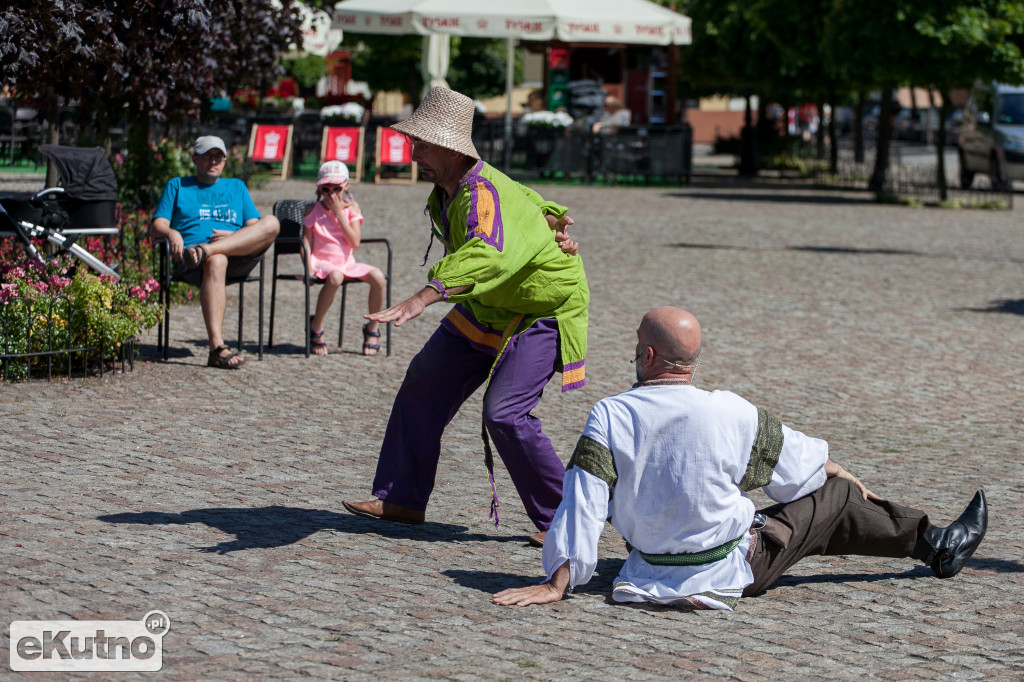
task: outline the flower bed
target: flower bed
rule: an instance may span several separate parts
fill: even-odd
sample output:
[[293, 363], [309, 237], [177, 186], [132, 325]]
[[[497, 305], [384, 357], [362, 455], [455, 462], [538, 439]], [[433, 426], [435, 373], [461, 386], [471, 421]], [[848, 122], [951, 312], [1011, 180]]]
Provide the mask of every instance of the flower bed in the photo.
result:
[[40, 377], [52, 378], [55, 364], [70, 377], [75, 370], [85, 374], [103, 370], [106, 364], [134, 359], [134, 339], [139, 332], [156, 324], [163, 312], [158, 298], [159, 284], [149, 275], [152, 265], [152, 244], [141, 237], [135, 223], [146, 220], [143, 216], [131, 215], [122, 224], [121, 240], [106, 241], [98, 236], [85, 240], [84, 247], [106, 263], [120, 262], [121, 281], [106, 275], [99, 276], [66, 255], [57, 255], [43, 263], [28, 256], [20, 243], [13, 239], [0, 239], [0, 381], [7, 382]]
[[572, 126], [574, 122], [573, 118], [566, 112], [537, 111], [525, 113], [522, 117], [521, 122], [531, 128], [545, 129], [564, 130]]

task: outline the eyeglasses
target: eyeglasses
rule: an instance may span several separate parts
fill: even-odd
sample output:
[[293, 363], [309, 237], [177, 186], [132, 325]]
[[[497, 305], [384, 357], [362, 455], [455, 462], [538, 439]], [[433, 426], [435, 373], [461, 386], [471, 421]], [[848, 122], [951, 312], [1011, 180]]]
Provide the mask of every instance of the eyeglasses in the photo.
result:
[[324, 185], [319, 188], [325, 192], [333, 193], [343, 191], [347, 188], [343, 185]]
[[226, 161], [226, 156], [222, 154], [204, 154], [202, 155], [195, 155], [196, 162], [200, 161], [214, 165], [217, 165]]

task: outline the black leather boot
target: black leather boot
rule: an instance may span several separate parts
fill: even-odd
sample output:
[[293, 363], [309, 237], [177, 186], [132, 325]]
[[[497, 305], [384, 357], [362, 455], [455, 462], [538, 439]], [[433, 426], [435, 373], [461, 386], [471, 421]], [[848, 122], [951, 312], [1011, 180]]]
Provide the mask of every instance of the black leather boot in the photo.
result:
[[980, 544], [986, 532], [988, 515], [986, 499], [983, 491], [979, 490], [959, 518], [946, 528], [931, 526], [918, 539], [912, 557], [921, 560], [932, 569], [939, 578], [949, 578], [957, 575]]

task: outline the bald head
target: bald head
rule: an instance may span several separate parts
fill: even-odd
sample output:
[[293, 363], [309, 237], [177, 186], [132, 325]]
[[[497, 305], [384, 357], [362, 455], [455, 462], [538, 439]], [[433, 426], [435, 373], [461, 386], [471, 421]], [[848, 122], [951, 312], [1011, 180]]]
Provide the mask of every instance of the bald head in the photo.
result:
[[[654, 373], [645, 373], [649, 379], [657, 376], [683, 373], [692, 375], [692, 369], [684, 370], [672, 365], [688, 366], [696, 362], [701, 350], [701, 329], [698, 321], [692, 314], [684, 310], [669, 306], [663, 306], [650, 311], [643, 317], [637, 332], [639, 353], [649, 346], [655, 351], [650, 358], [645, 358], [645, 364], [651, 365]], [[656, 363], [654, 355], [667, 362]]]

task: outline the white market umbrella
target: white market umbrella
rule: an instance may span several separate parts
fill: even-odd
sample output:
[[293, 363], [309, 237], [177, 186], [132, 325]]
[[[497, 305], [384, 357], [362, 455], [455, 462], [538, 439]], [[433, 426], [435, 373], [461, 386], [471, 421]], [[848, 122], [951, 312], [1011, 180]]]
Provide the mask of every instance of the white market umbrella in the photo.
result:
[[507, 39], [505, 138], [506, 151], [511, 140], [511, 101], [513, 82], [513, 56], [515, 40], [641, 44], [656, 45], [687, 44], [691, 43], [691, 19], [645, 0], [346, 0], [335, 4], [333, 26], [352, 33], [403, 35], [409, 34], [426, 35], [436, 34]]
[[445, 77], [449, 68], [450, 58], [450, 35], [431, 34], [424, 36], [421, 63], [421, 72], [424, 83], [421, 99], [432, 87], [449, 87]]
[[573, 42], [604, 42], [663, 45], [691, 43], [691, 22], [689, 18], [645, 0], [477, 0], [346, 0], [335, 5], [334, 27], [355, 32], [397, 35], [439, 33], [461, 36]]

